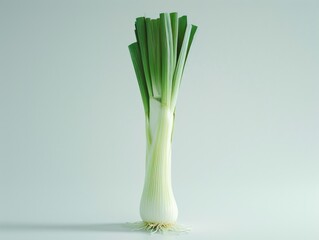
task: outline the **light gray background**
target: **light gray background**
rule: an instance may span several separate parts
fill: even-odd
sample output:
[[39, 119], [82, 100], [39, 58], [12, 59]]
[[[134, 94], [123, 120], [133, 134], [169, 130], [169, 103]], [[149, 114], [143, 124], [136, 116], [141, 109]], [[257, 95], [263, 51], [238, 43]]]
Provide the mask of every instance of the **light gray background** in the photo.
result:
[[[18, 1], [0, 0], [0, 239], [235, 239], [318, 239], [319, 208], [318, 165], [319, 153], [319, 44], [319, 1], [167, 1], [128, 0], [106, 1]], [[145, 234], [126, 232], [118, 223], [139, 221], [139, 201], [143, 185], [145, 146], [144, 122], [142, 104], [127, 47], [134, 39], [134, 19], [142, 14], [153, 18], [163, 11], [175, 11], [188, 15], [191, 22], [200, 26], [186, 68], [178, 101], [173, 148], [173, 185], [180, 212], [179, 222], [193, 227], [191, 234], [177, 236], [150, 236]]]

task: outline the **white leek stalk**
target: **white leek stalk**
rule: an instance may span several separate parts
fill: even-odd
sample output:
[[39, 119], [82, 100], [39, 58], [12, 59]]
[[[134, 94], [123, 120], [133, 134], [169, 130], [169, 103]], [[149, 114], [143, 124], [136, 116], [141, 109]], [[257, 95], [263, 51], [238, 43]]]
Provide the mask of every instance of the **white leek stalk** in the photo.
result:
[[[147, 146], [147, 152], [146, 171], [144, 187], [140, 207], [140, 213], [143, 221], [153, 223], [173, 224], [176, 221], [178, 213], [177, 207], [174, 196], [171, 183], [171, 145], [172, 133], [174, 117], [172, 111], [167, 107], [162, 107], [156, 108], [155, 104], [158, 104], [153, 100], [155, 103], [150, 106], [154, 106], [151, 110], [160, 111], [155, 115], [158, 115], [158, 119], [155, 119], [154, 130], [151, 136], [153, 141]], [[153, 120], [151, 117], [151, 125]]]
[[185, 64], [191, 44], [195, 34], [197, 27], [187, 23], [187, 17], [185, 16], [178, 18], [177, 13], [161, 13], [159, 19], [153, 19], [141, 17], [136, 19], [135, 30], [137, 41], [129, 46], [131, 56], [138, 82], [142, 98], [144, 108], [146, 123], [146, 132], [147, 144], [144, 187], [140, 207], [140, 213], [145, 229], [153, 231], [174, 229], [175, 224], [178, 216], [178, 211], [172, 188], [171, 179], [171, 157], [172, 135], [174, 124], [176, 103]]

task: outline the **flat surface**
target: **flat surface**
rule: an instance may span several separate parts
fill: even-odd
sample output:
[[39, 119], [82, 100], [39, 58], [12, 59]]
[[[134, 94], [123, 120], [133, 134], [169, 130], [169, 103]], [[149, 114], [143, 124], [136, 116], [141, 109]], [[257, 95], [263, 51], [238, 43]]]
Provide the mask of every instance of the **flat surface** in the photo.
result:
[[[319, 1], [302, 0], [250, 1], [216, 1], [154, 0], [80, 1], [0, 0], [0, 240], [91, 239], [141, 239], [290, 240], [319, 240], [318, 224], [319, 220], [319, 107]], [[179, 223], [191, 226], [193, 230], [188, 235], [152, 235], [124, 230], [121, 223], [139, 221], [139, 204], [144, 178], [145, 139], [142, 103], [127, 46], [134, 41], [134, 22], [136, 17], [145, 15], [153, 17], [166, 10], [188, 15], [191, 22], [199, 26], [187, 63], [177, 105], [172, 162], [172, 176], [174, 192], [179, 209]]]
[[[249, 223], [249, 226], [244, 226], [245, 224], [233, 224], [235, 225], [218, 220], [208, 225], [208, 221], [199, 222], [192, 224], [192, 230], [187, 233], [159, 233], [155, 234], [133, 231], [122, 223], [84, 223], [72, 224], [68, 223], [48, 224], [41, 223], [39, 224], [25, 223], [3, 224], [1, 226], [1, 239], [24, 239], [28, 240], [49, 239], [77, 239], [81, 240], [88, 239], [186, 239], [246, 239], [259, 239], [263, 240], [270, 239], [317, 239], [313, 232], [306, 231], [302, 232], [298, 229], [291, 228], [280, 223], [280, 228], [266, 223], [262, 226], [256, 227], [256, 225]], [[246, 219], [246, 224], [248, 223]]]

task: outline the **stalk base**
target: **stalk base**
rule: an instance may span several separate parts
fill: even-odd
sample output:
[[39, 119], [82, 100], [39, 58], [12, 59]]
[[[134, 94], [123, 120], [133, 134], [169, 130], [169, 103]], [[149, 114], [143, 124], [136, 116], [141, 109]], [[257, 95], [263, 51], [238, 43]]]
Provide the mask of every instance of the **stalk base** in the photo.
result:
[[185, 227], [174, 223], [172, 224], [159, 223], [143, 222], [136, 222], [130, 224], [132, 228], [132, 230], [139, 231], [146, 231], [152, 233], [152, 234], [157, 233], [164, 233], [168, 232], [177, 233], [185, 233], [190, 232], [190, 228]]

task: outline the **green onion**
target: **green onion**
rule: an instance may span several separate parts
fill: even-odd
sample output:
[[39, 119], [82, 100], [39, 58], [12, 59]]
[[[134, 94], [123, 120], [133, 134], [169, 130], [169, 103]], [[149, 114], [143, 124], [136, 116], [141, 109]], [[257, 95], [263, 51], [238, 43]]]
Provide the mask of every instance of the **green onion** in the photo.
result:
[[135, 24], [135, 32], [137, 41], [129, 45], [129, 49], [137, 79], [142, 99], [146, 122], [146, 137], [147, 141], [145, 178], [140, 207], [140, 214], [143, 221], [143, 227], [148, 230], [155, 231], [176, 229], [176, 222], [178, 214], [178, 210], [172, 188], [171, 179], [171, 155], [172, 137], [174, 125], [176, 104], [185, 65], [189, 52], [197, 27], [187, 23], [187, 16], [178, 17], [178, 13], [161, 13], [158, 19], [153, 19], [142, 17], [137, 18]]

